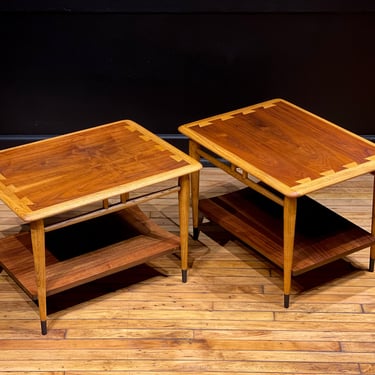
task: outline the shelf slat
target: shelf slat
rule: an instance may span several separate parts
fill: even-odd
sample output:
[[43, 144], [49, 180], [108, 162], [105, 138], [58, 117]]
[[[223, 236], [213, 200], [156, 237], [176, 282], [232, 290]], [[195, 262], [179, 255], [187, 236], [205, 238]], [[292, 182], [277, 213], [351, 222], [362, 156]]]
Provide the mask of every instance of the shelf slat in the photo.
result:
[[[205, 217], [218, 224], [267, 258], [279, 267], [283, 269], [283, 208], [260, 194], [248, 188], [217, 197], [200, 200], [199, 208]], [[375, 237], [356, 225], [308, 197], [304, 196], [298, 199], [296, 230], [292, 274], [295, 276], [323, 265], [370, 246], [375, 243]]]
[[[123, 211], [54, 231], [46, 234], [46, 253], [47, 295], [51, 295], [143, 263], [155, 257], [169, 253], [179, 248], [180, 244], [179, 237], [164, 230], [154, 223], [137, 207], [131, 207]], [[5, 238], [0, 241], [0, 263], [7, 272], [25, 291], [33, 299], [37, 299], [37, 289], [35, 278], [30, 236], [29, 232], [25, 232]], [[114, 243], [109, 243], [100, 249], [94, 248], [101, 241], [100, 237], [105, 237], [107, 241], [114, 229], [122, 232], [123, 239]], [[72, 241], [78, 244], [76, 254], [71, 251]], [[116, 233], [115, 240], [119, 240], [119, 233]], [[86, 241], [90, 246], [83, 248]], [[91, 239], [89, 237], [88, 227], [91, 232]]]

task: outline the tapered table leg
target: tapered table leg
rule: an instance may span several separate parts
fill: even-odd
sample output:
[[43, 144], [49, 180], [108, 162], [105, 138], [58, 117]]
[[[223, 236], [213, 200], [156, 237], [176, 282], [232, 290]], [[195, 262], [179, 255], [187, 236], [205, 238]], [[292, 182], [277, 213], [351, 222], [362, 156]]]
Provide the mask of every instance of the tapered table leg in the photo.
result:
[[[375, 235], [375, 173], [372, 175], [374, 176], [373, 183], [373, 195], [372, 200], [373, 198], [372, 207], [372, 215], [371, 234], [374, 235]], [[374, 272], [375, 254], [375, 245], [372, 245], [370, 248], [370, 253], [369, 270], [370, 272]]]
[[41, 331], [43, 335], [47, 334], [47, 317], [46, 294], [46, 272], [45, 249], [45, 241], [44, 224], [43, 220], [39, 220], [30, 223], [30, 227], [32, 244], [34, 261], [34, 265], [36, 278], [38, 298], [39, 311], [41, 324]]
[[[191, 200], [192, 210], [193, 232], [193, 239], [198, 241], [199, 233], [199, 187], [200, 171], [198, 171], [191, 173]], [[197, 151], [199, 146], [196, 142], [189, 140], [189, 152], [190, 156], [194, 158], [195, 160], [200, 161], [200, 157]]]
[[295, 235], [296, 212], [297, 206], [297, 199], [295, 198], [285, 197], [284, 202], [284, 265], [283, 269], [284, 275], [284, 307], [287, 308], [289, 307], [289, 303], [291, 284], [291, 280], [293, 260], [294, 241]]
[[190, 190], [189, 186], [190, 182], [189, 179], [189, 175], [179, 177], [179, 182], [180, 187], [179, 194], [179, 212], [180, 234], [180, 245], [181, 259], [182, 281], [187, 283], [188, 257], [188, 234], [189, 214], [189, 210]]

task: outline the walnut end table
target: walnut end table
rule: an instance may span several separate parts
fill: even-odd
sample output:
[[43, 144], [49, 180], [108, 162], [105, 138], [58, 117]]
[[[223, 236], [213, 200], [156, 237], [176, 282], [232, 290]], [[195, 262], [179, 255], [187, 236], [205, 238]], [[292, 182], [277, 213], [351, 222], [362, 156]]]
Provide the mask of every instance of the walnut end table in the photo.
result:
[[282, 269], [284, 273], [284, 306], [288, 308], [292, 275], [297, 275], [370, 246], [370, 271], [374, 271], [375, 239], [374, 198], [371, 234], [362, 229], [306, 196], [306, 194], [351, 178], [375, 171], [375, 144], [360, 137], [283, 99], [275, 99], [180, 126], [178, 130], [189, 138], [189, 152], [196, 160], [205, 159], [245, 184], [247, 188], [223, 196], [199, 200], [199, 171], [192, 173], [192, 198], [194, 237], [198, 239], [199, 227], [199, 211], [207, 218], [217, 223], [249, 245]]
[[[0, 151], [0, 198], [13, 211], [30, 226], [30, 231], [0, 239], [0, 265], [31, 298], [38, 301], [42, 333], [47, 334], [47, 310], [46, 297], [62, 291], [145, 262], [157, 256], [180, 249], [182, 277], [186, 283], [188, 263], [189, 174], [202, 168], [198, 162], [132, 121], [124, 120]], [[109, 216], [115, 217], [125, 232], [130, 228], [134, 236], [96, 250], [64, 260], [58, 260], [46, 245], [46, 235], [50, 232]], [[139, 203], [171, 192], [179, 192], [180, 237], [176, 236], [158, 227], [138, 207]], [[101, 202], [98, 209], [46, 226], [44, 220], [95, 202]], [[174, 181], [169, 188], [152, 190], [151, 185], [170, 180]], [[150, 186], [151, 193], [132, 198], [131, 192]], [[110, 199], [115, 196], [119, 197], [114, 204]]]

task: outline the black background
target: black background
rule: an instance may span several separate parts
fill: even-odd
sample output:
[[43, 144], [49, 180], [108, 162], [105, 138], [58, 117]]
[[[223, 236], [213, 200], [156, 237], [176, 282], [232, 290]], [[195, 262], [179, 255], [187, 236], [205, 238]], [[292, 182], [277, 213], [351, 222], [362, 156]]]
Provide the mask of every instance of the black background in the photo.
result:
[[0, 142], [19, 134], [18, 143], [44, 135], [59, 134], [122, 119], [129, 118], [172, 141], [179, 125], [184, 123], [277, 97], [282, 97], [361, 135], [375, 135], [374, 114], [375, 88], [375, 6], [369, 1], [290, 1], [282, 5], [280, 1], [192, 1], [179, 4], [175, 1], [154, 2], [148, 1], [93, 1], [58, 2], [28, 1], [1, 2], [0, 9], [1, 54], [0, 63]]

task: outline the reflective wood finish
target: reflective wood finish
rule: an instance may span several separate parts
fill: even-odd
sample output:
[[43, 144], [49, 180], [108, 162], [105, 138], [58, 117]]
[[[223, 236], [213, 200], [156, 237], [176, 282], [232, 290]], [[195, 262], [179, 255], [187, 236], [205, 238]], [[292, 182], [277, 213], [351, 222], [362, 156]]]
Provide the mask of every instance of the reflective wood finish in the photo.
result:
[[[257, 216], [266, 216], [263, 212], [254, 210], [254, 206], [245, 204], [248, 198], [236, 203], [236, 195], [231, 195], [216, 205], [204, 199], [199, 206], [199, 210], [207, 217], [221, 224], [226, 229], [252, 246], [280, 266], [284, 272], [284, 305], [288, 308], [292, 272], [294, 268], [295, 256], [294, 251], [298, 236], [295, 232], [296, 215], [309, 215], [310, 211], [297, 210], [298, 198], [328, 186], [371, 172], [375, 172], [375, 144], [368, 141], [332, 123], [282, 99], [275, 99], [180, 126], [179, 131], [190, 138], [190, 155], [198, 160], [205, 158], [255, 191], [284, 207], [281, 222], [282, 233], [280, 237], [281, 246], [273, 246], [269, 252], [270, 241], [264, 235], [264, 240], [258, 240], [264, 233], [262, 226], [267, 226], [273, 230], [275, 224], [272, 217], [262, 222], [257, 221]], [[329, 256], [322, 256], [322, 250], [315, 255], [315, 266], [346, 255], [350, 250], [354, 251], [373, 245], [370, 255], [370, 270], [374, 271], [375, 234], [373, 226], [371, 233], [360, 234], [361, 239], [355, 242], [351, 249], [339, 245], [343, 238], [337, 237], [335, 241], [331, 241], [334, 251], [329, 250]], [[192, 191], [194, 231], [197, 238], [199, 179], [194, 177]], [[313, 226], [322, 219], [320, 214], [312, 218], [310, 225]], [[339, 228], [345, 238], [352, 229]], [[252, 229], [254, 224], [253, 240], [248, 234]], [[306, 247], [305, 252], [313, 251], [314, 247]], [[235, 210], [240, 219], [233, 218]], [[237, 210], [232, 208], [237, 205], [241, 207]], [[306, 269], [311, 269], [314, 265], [310, 264]]]
[[[375, 373], [375, 273], [368, 273], [368, 249], [354, 253], [321, 269], [293, 278], [291, 290], [292, 302], [287, 310], [282, 306], [283, 279], [279, 269], [219, 227], [205, 220], [202, 225], [199, 241], [189, 240], [189, 281], [181, 284], [180, 263], [174, 254], [158, 257], [146, 264], [47, 298], [49, 313], [49, 331], [47, 336], [41, 336], [38, 327], [38, 308], [4, 271], [0, 274], [0, 370], [2, 375], [30, 373], [41, 375], [114, 375], [125, 374], [150, 375], [285, 374], [335, 375], [340, 374], [362, 375]], [[368, 174], [315, 192], [313, 198], [368, 231], [371, 227], [372, 178]], [[141, 210], [160, 227], [177, 235], [179, 231], [177, 192], [140, 204]], [[243, 184], [217, 168], [204, 168], [201, 173], [200, 190], [203, 199], [239, 190]], [[18, 232], [21, 222], [6, 206], [0, 204], [0, 236]], [[138, 191], [139, 195], [150, 192], [151, 186]], [[169, 186], [165, 181], [160, 188]]]
[[353, 177], [375, 170], [375, 144], [368, 141], [330, 122], [281, 99], [275, 99], [269, 101], [191, 123], [181, 126], [179, 130], [200, 145], [212, 151], [286, 196], [297, 197], [344, 180]]
[[132, 121], [124, 120], [37, 142], [0, 151], [0, 197], [15, 213], [28, 222], [58, 214], [77, 207], [99, 201], [168, 179], [188, 174], [199, 169], [198, 164], [182, 152]]
[[[13, 236], [0, 242], [0, 265], [16, 280], [29, 296], [38, 300], [43, 335], [47, 333], [46, 319], [47, 315], [46, 296], [142, 263], [149, 259], [175, 250], [180, 247], [183, 282], [187, 276], [189, 189], [188, 176], [202, 167], [198, 162], [132, 121], [124, 120], [5, 150], [0, 151], [0, 199], [24, 221], [30, 223], [31, 241], [28, 233]], [[75, 224], [80, 232], [79, 223], [110, 214], [118, 213], [122, 223], [119, 230], [124, 230], [123, 224], [128, 223], [134, 232], [134, 239], [123, 239], [116, 245], [112, 244], [80, 256], [79, 241], [83, 234], [77, 236], [77, 241], [66, 247], [66, 252], [77, 246], [77, 255], [68, 260], [60, 261], [50, 253], [57, 244], [45, 245], [45, 232]], [[136, 204], [179, 190], [180, 240], [157, 228], [136, 208]], [[100, 208], [46, 227], [45, 220], [59, 214], [101, 201]], [[160, 191], [156, 190], [135, 199], [130, 198], [128, 193], [171, 179], [175, 180], [171, 187]], [[105, 232], [104, 226], [98, 226], [85, 236], [89, 239], [94, 236], [95, 231]], [[119, 202], [110, 206], [109, 199], [115, 196], [119, 196]], [[20, 263], [29, 265], [26, 270]]]

